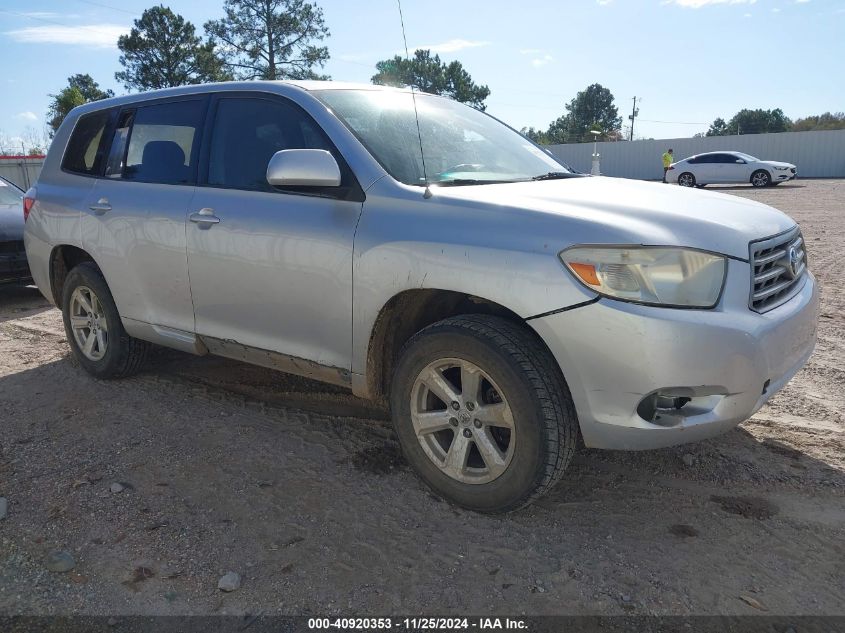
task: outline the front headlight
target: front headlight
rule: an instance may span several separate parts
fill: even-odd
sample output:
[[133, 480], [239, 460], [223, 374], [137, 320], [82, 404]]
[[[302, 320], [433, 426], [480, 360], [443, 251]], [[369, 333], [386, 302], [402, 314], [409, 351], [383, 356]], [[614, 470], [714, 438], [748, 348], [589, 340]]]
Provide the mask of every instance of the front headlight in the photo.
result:
[[790, 167], [786, 166], [773, 166], [773, 169], [776, 170], [781, 171], [785, 171], [790, 169]]
[[725, 282], [727, 263], [724, 256], [692, 249], [668, 247], [589, 247], [572, 247], [560, 253], [560, 258], [580, 282], [595, 292], [612, 298], [652, 305], [698, 308], [712, 308], [717, 304]]

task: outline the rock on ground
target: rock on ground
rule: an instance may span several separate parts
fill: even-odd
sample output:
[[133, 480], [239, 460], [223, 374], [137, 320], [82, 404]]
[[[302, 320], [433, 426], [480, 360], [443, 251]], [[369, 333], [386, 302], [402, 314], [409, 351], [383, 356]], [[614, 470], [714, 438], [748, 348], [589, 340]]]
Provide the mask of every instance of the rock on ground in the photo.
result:
[[45, 567], [52, 572], [61, 573], [69, 571], [75, 567], [75, 560], [69, 552], [65, 551], [53, 551], [48, 554], [45, 560]]
[[218, 582], [218, 589], [225, 592], [232, 592], [238, 590], [241, 586], [241, 576], [235, 572], [230, 571], [220, 578]]

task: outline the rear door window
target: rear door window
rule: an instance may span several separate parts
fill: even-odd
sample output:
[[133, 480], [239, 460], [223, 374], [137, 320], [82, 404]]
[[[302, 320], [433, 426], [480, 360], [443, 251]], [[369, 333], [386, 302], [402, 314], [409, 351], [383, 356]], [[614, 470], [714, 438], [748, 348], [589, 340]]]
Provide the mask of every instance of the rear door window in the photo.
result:
[[62, 169], [71, 172], [86, 175], [100, 175], [105, 149], [104, 134], [113, 110], [102, 110], [93, 113], [81, 116], [74, 128], [68, 143], [62, 162]]
[[130, 121], [122, 121], [123, 127], [131, 126], [128, 133], [128, 145], [124, 159], [119, 161], [114, 151], [120, 152], [120, 145], [124, 140], [119, 123], [116, 131], [109, 163], [109, 169], [120, 168], [123, 179], [144, 182], [174, 184], [190, 184], [195, 182], [195, 176], [201, 125], [205, 110], [205, 99], [184, 100], [137, 107]]

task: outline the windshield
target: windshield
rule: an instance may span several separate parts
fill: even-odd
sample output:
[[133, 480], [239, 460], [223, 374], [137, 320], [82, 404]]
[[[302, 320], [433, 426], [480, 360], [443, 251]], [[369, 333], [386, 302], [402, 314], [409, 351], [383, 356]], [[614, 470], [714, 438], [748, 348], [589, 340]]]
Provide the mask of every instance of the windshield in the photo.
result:
[[412, 93], [372, 90], [326, 90], [313, 93], [338, 116], [396, 181], [411, 185], [424, 185], [425, 179], [420, 153], [420, 135], [429, 182], [445, 184], [477, 184], [522, 181], [553, 172], [566, 172], [565, 168], [551, 156], [499, 121], [477, 110], [446, 98], [416, 93], [416, 101], [420, 127], [418, 136]]
[[0, 179], [0, 204], [21, 204], [22, 194], [19, 190]]

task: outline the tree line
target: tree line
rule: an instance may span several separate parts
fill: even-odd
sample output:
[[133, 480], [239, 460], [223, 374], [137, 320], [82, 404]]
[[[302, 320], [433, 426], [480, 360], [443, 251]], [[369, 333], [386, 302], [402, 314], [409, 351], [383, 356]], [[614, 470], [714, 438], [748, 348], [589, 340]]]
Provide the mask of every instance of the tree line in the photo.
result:
[[[205, 22], [201, 36], [194, 24], [164, 5], [158, 5], [145, 10], [128, 34], [120, 36], [117, 42], [121, 70], [114, 75], [127, 91], [144, 91], [185, 85], [234, 80], [329, 79], [321, 70], [331, 57], [324, 42], [330, 35], [322, 10], [317, 4], [299, 0], [224, 0], [222, 18]], [[410, 86], [429, 92], [445, 95], [483, 110], [490, 91], [486, 85], [476, 84], [460, 62], [454, 61], [447, 64], [429, 50], [418, 49], [410, 60], [399, 56], [378, 62], [371, 82], [378, 85]], [[51, 135], [56, 131], [66, 115], [77, 105], [114, 96], [112, 90], [103, 90], [89, 74], [77, 74], [68, 78], [68, 85], [51, 97], [47, 119]]]
[[695, 136], [718, 136], [783, 132], [845, 129], [845, 113], [840, 112], [834, 113], [827, 112], [823, 114], [810, 116], [792, 121], [786, 116], [780, 108], [770, 110], [758, 109], [742, 109], [726, 122], [723, 118], [715, 119], [705, 134], [700, 134]]
[[[117, 42], [121, 69], [114, 77], [128, 91], [141, 91], [228, 80], [330, 79], [321, 71], [331, 56], [325, 42], [331, 36], [322, 9], [315, 3], [304, 0], [223, 0], [223, 17], [205, 22], [201, 35], [194, 24], [164, 5], [152, 6], [136, 19], [129, 33], [120, 36]], [[459, 61], [444, 62], [429, 50], [418, 48], [410, 59], [399, 55], [376, 63], [372, 83], [399, 87], [411, 86], [422, 91], [448, 96], [483, 111], [491, 92], [488, 86], [476, 83]], [[595, 82], [564, 105], [565, 112], [545, 129], [523, 128], [520, 132], [539, 144], [577, 143], [594, 140], [592, 132], [598, 132], [600, 140], [623, 140], [622, 121], [610, 90]], [[790, 121], [781, 110], [744, 110], [727, 121], [718, 117], [706, 132], [707, 136], [785, 131], [845, 128], [845, 114], [829, 113]], [[49, 135], [55, 133], [65, 116], [77, 105], [114, 96], [113, 90], [103, 90], [89, 74], [76, 74], [68, 78], [67, 85], [51, 97], [47, 118]]]
[[[146, 9], [129, 32], [118, 39], [120, 71], [114, 75], [127, 91], [141, 91], [218, 81], [264, 79], [330, 79], [321, 70], [331, 57], [325, 41], [330, 35], [322, 10], [317, 4], [299, 0], [224, 0], [223, 17], [204, 23], [202, 36], [196, 26], [163, 4]], [[402, 87], [411, 86], [421, 91], [447, 96], [483, 111], [491, 92], [488, 86], [477, 83], [459, 61], [445, 62], [430, 50], [418, 48], [410, 59], [399, 55], [376, 63], [372, 84]], [[621, 122], [610, 91], [595, 83], [579, 94], [566, 106], [568, 112], [552, 123], [548, 131], [522, 130], [531, 138], [543, 143], [578, 142], [594, 127], [601, 129], [605, 139], [619, 133]], [[77, 105], [114, 96], [113, 91], [102, 89], [89, 74], [77, 74], [68, 78], [68, 85], [52, 96], [47, 118], [51, 135], [57, 130], [65, 116]]]

